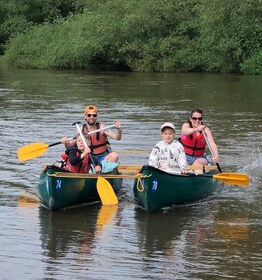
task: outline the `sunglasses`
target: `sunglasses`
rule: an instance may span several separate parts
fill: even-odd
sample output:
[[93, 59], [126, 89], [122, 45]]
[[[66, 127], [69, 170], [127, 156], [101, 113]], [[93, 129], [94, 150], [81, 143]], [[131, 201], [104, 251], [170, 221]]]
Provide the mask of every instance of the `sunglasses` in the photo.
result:
[[97, 117], [97, 114], [87, 114], [87, 117], [93, 117], [91, 116], [96, 117]]
[[201, 117], [196, 118], [198, 117], [192, 117], [192, 120], [196, 121], [197, 120], [202, 121], [203, 118]]

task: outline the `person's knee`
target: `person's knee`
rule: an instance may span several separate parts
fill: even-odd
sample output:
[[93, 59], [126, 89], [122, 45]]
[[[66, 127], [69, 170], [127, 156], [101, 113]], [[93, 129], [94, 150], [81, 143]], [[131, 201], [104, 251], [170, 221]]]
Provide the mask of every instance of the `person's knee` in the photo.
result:
[[117, 162], [119, 158], [119, 156], [116, 152], [112, 152], [108, 154], [105, 158], [107, 160], [111, 162]]
[[200, 158], [196, 159], [193, 163], [193, 165], [202, 165], [203, 166], [208, 164], [207, 160], [203, 158]]

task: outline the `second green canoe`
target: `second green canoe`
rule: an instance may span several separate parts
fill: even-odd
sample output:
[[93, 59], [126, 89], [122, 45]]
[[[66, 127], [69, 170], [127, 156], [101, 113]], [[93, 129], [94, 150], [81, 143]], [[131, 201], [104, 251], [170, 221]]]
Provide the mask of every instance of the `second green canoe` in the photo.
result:
[[218, 184], [218, 180], [213, 178], [212, 175], [218, 172], [209, 172], [208, 175], [179, 175], [167, 173], [151, 166], [144, 165], [140, 171], [141, 177], [140, 177], [134, 181], [133, 190], [136, 202], [146, 210], [149, 212], [155, 211], [165, 207], [193, 202], [207, 197], [216, 191]]

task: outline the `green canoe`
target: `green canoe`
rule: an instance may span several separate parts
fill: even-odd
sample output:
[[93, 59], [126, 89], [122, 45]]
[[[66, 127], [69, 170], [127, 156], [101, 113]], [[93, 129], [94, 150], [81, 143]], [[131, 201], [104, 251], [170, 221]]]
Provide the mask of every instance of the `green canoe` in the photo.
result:
[[136, 202], [146, 210], [149, 212], [155, 211], [165, 207], [193, 202], [207, 197], [213, 193], [217, 189], [218, 181], [211, 176], [217, 173], [211, 172], [201, 175], [192, 175], [171, 174], [145, 164], [140, 171], [141, 177], [134, 180], [133, 190]]
[[[98, 175], [92, 174], [88, 174], [72, 173], [54, 165], [47, 165], [45, 169], [41, 174], [38, 186], [38, 193], [41, 204], [45, 207], [53, 211], [59, 210], [59, 209], [79, 204], [91, 202], [100, 200], [97, 190], [97, 179]], [[107, 179], [113, 188], [116, 192], [121, 188], [123, 179], [116, 176], [113, 178]], [[106, 174], [116, 174], [117, 172]], [[103, 176], [101, 173], [99, 176]]]

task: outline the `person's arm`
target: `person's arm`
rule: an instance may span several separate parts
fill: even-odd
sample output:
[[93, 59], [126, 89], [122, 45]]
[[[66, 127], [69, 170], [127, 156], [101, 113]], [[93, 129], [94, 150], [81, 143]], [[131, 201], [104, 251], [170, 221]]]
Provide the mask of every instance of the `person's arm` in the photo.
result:
[[76, 149], [70, 149], [68, 153], [68, 159], [70, 163], [70, 164], [74, 166], [78, 164], [82, 161], [81, 156], [82, 155], [77, 155], [76, 153]]
[[202, 125], [200, 125], [196, 128], [191, 128], [189, 124], [190, 123], [184, 123], [182, 126], [182, 134], [187, 135], [189, 135], [193, 133], [198, 131], [199, 132], [205, 129], [206, 127], [207, 126], [200, 124]]
[[193, 133], [194, 131], [194, 129], [190, 127], [189, 123], [184, 123], [182, 126], [182, 131], [181, 129], [182, 134], [187, 135], [189, 135]]
[[80, 163], [86, 156], [87, 155], [90, 153], [90, 148], [88, 147], [86, 147], [83, 152], [79, 155], [77, 155], [76, 150], [77, 149], [69, 149], [68, 158], [69, 161], [71, 165], [75, 166], [76, 165]]
[[150, 154], [149, 159], [149, 165], [154, 167], [159, 168], [159, 159], [158, 154], [159, 156], [160, 148], [158, 146], [154, 146]]
[[[109, 130], [105, 130], [104, 133], [106, 136], [115, 140], [121, 140], [122, 136], [121, 122], [117, 121], [114, 122], [114, 123], [116, 130], [116, 132], [111, 131]], [[100, 126], [101, 128], [105, 126], [102, 123]]]
[[102, 166], [101, 162], [98, 161], [96, 157], [91, 154], [93, 153], [90, 153], [90, 161], [93, 166], [94, 166], [95, 172], [100, 172], [102, 170]]
[[219, 157], [217, 145], [215, 143], [211, 132], [209, 128], [207, 126], [204, 131], [205, 131], [206, 135], [212, 150], [214, 154], [214, 156], [212, 156], [212, 160], [217, 163], [219, 161]]
[[76, 145], [76, 139], [73, 139], [69, 140], [68, 137], [64, 136], [66, 137], [64, 137], [60, 140], [62, 144], [63, 143], [65, 146], [65, 148], [68, 148], [73, 146]]
[[178, 157], [177, 161], [180, 169], [182, 173], [186, 173], [186, 168], [187, 164], [186, 155], [182, 144], [178, 142]]

